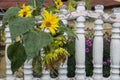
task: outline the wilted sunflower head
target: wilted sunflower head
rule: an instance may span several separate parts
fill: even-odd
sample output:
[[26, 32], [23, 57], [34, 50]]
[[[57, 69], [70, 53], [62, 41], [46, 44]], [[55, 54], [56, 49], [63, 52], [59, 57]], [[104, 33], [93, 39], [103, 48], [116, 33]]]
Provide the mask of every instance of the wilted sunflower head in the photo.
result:
[[55, 4], [57, 9], [61, 8], [60, 7], [61, 5], [62, 7], [63, 3], [61, 0], [55, 0]]
[[32, 15], [30, 10], [30, 6], [25, 6], [25, 4], [23, 4], [22, 9], [18, 12], [18, 16], [23, 17], [31, 17]]
[[40, 27], [40, 28], [45, 29], [47, 29], [52, 33], [50, 34], [54, 34], [52, 35], [56, 34], [56, 32], [59, 26], [58, 25], [59, 19], [57, 14], [55, 14], [53, 15], [51, 11], [49, 12], [46, 10], [45, 9], [42, 15], [44, 19]]

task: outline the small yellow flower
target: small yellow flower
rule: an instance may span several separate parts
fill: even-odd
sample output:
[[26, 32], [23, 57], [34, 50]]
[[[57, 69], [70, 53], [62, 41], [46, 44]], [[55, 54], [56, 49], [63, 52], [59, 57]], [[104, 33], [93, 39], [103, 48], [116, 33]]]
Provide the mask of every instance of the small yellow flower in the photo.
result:
[[61, 5], [62, 7], [63, 3], [61, 0], [56, 0], [55, 3], [55, 4], [58, 10], [60, 7]]
[[31, 17], [32, 15], [30, 10], [30, 6], [25, 6], [23, 3], [22, 9], [17, 13], [19, 13], [18, 16], [23, 17]]
[[57, 14], [53, 15], [52, 16], [52, 12], [49, 13], [48, 11], [44, 10], [44, 13], [42, 15], [44, 19], [40, 27], [40, 28], [44, 29], [48, 29], [51, 33], [51, 34], [55, 35], [53, 34], [56, 34], [56, 32], [59, 26], [58, 25], [59, 19]]

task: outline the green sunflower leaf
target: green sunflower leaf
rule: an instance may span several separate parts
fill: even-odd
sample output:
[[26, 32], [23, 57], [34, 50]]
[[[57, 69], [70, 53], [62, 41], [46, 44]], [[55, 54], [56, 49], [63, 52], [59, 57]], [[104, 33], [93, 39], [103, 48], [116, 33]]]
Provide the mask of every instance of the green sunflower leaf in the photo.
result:
[[30, 5], [36, 7], [38, 7], [42, 6], [42, 5], [44, 1], [45, 0], [30, 0]]
[[6, 24], [10, 21], [12, 21], [17, 18], [18, 12], [20, 9], [21, 8], [13, 7], [11, 8], [9, 8], [5, 13], [2, 20], [3, 24]]
[[26, 33], [23, 37], [23, 42], [25, 46], [25, 50], [27, 55], [27, 58], [28, 60], [34, 57], [37, 52], [42, 48], [48, 45], [50, 42], [52, 38], [51, 37], [49, 34], [41, 31], [42, 32], [37, 32], [33, 31], [35, 32], [30, 32]]
[[68, 34], [68, 35], [72, 37], [77, 38], [77, 36], [73, 30], [64, 25], [62, 21], [59, 21], [59, 23], [60, 29], [59, 27], [60, 32], [63, 32], [64, 34], [64, 32]]
[[20, 42], [16, 42], [14, 43], [9, 46], [7, 50], [8, 58], [10, 59], [11, 63], [11, 68], [13, 73], [19, 69], [24, 63], [27, 57], [25, 51], [24, 47]]
[[29, 29], [33, 28], [35, 24], [35, 22], [34, 18], [30, 17], [31, 18], [24, 18], [20, 17], [12, 21], [9, 21], [9, 25], [11, 34], [12, 41], [13, 40], [18, 36], [22, 34], [27, 32], [28, 30], [29, 32]]

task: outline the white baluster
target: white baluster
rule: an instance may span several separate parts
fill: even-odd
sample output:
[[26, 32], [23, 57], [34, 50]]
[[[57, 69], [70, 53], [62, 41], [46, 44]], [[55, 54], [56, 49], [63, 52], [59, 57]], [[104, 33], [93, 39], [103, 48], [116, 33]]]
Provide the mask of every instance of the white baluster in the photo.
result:
[[95, 22], [95, 32], [94, 36], [93, 49], [93, 57], [94, 71], [94, 75], [93, 76], [94, 80], [102, 80], [102, 71], [103, 63], [102, 65], [103, 61], [103, 35], [102, 31], [103, 29], [102, 24], [103, 26], [103, 21], [101, 19], [97, 19]]
[[[95, 80], [102, 80], [103, 79], [102, 74], [103, 74], [102, 70], [103, 66], [103, 31], [102, 33], [103, 29], [103, 20], [99, 19], [98, 18], [95, 22], [95, 27], [94, 31], [95, 29], [93, 44], [93, 59], [94, 69], [93, 73], [94, 71], [93, 78]], [[103, 13], [104, 6], [102, 5], [96, 5], [95, 8], [95, 12], [102, 13]]]
[[84, 11], [85, 9], [85, 2], [81, 1], [79, 3], [78, 1], [77, 7], [77, 11]]
[[11, 67], [11, 63], [9, 59], [8, 58], [7, 53], [7, 49], [9, 45], [10, 45], [12, 41], [11, 40], [9, 27], [7, 26], [5, 30], [6, 34], [6, 46], [5, 51], [6, 65], [6, 80], [15, 80], [15, 75], [12, 74]]
[[76, 54], [75, 52], [76, 66], [76, 80], [85, 80], [85, 41], [84, 28], [85, 27], [84, 22], [85, 22], [85, 18], [81, 16], [82, 17], [78, 17], [77, 19], [76, 28], [76, 33], [78, 37], [78, 39], [76, 39], [75, 44]]
[[104, 12], [103, 9], [104, 11], [104, 6], [102, 5], [96, 5], [95, 8], [95, 12], [104, 13]]
[[[120, 23], [116, 23], [118, 22], [114, 23], [113, 23], [112, 27], [113, 25], [112, 32], [111, 43], [110, 50], [111, 64], [111, 74], [110, 79], [113, 80], [120, 80], [120, 74], [119, 76], [120, 73], [120, 69], [119, 71], [120, 65]], [[116, 15], [120, 15], [120, 8], [116, 8], [118, 9], [113, 9], [114, 11], [115, 16], [118, 18], [120, 18], [120, 16], [118, 16]]]
[[[44, 66], [43, 69], [42, 74], [43, 74], [41, 78], [41, 80], [51, 80], [50, 73], [50, 71], [46, 70], [45, 70]], [[41, 51], [41, 55], [43, 58], [44, 54], [44, 51], [42, 49]]]
[[[60, 66], [59, 73], [59, 77], [58, 75], [59, 79], [60, 80], [67, 80], [68, 79], [67, 76], [67, 57], [66, 60], [64, 64]], [[68, 13], [67, 9], [67, 5], [66, 7], [65, 5], [60, 8], [60, 13], [63, 14], [67, 14]], [[68, 21], [66, 20], [62, 20], [62, 21], [67, 28]], [[65, 36], [68, 36], [65, 34], [64, 32]]]
[[[76, 29], [76, 33], [78, 37], [78, 39], [76, 39], [75, 44], [75, 50], [76, 54], [75, 52], [76, 66], [76, 77], [75, 75], [76, 80], [85, 80], [86, 77], [84, 76], [86, 75], [85, 70], [85, 39], [84, 30], [85, 26], [84, 21], [85, 23], [85, 18], [82, 16], [81, 16], [77, 18]], [[83, 2], [79, 2], [77, 6], [77, 11], [81, 11], [85, 10], [85, 3]]]
[[33, 80], [33, 76], [32, 65], [32, 59], [30, 60], [25, 62], [24, 65], [24, 80]]

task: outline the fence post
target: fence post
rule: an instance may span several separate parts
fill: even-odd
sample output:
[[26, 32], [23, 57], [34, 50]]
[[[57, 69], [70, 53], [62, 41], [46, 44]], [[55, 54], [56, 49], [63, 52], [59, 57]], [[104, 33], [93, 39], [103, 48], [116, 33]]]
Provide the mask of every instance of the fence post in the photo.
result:
[[103, 60], [103, 32], [102, 34], [103, 26], [102, 28], [103, 21], [101, 19], [97, 19], [95, 22], [96, 27], [95, 25], [95, 31], [93, 45], [93, 57], [94, 71], [94, 75], [93, 76], [94, 80], [102, 80], [102, 74]]
[[[50, 73], [50, 71], [49, 70], [45, 70], [45, 68], [42, 64], [42, 75], [41, 80], [51, 80]], [[44, 51], [45, 50], [41, 49], [41, 56], [44, 57], [45, 56]], [[43, 58], [42, 57], [42, 59], [43, 59]]]
[[[59, 73], [59, 77], [58, 75], [59, 79], [60, 80], [67, 80], [68, 79], [67, 76], [67, 57], [66, 60], [64, 64], [60, 66]], [[65, 5], [61, 6], [60, 10], [60, 14], [64, 14], [64, 15], [68, 13], [67, 8], [67, 7], [68, 6]], [[68, 21], [66, 20], [62, 20], [62, 21], [67, 28]], [[65, 35], [66, 35], [66, 34], [65, 33]]]
[[77, 19], [76, 28], [76, 33], [78, 37], [78, 39], [76, 39], [75, 44], [75, 48], [76, 54], [75, 52], [76, 66], [76, 80], [85, 80], [85, 39], [84, 30], [85, 24], [84, 26], [85, 18], [81, 16], [82, 17], [78, 17]]
[[[111, 74], [110, 79], [113, 80], [120, 80], [120, 74], [119, 76], [120, 72], [119, 70], [120, 66], [120, 23], [117, 22], [113, 23], [112, 27], [113, 25], [112, 32], [111, 43], [110, 50], [111, 64]], [[116, 9], [117, 8], [112, 9], [114, 10], [113, 14], [115, 14], [117, 18], [118, 17], [120, 18], [120, 7], [118, 11], [118, 8]], [[119, 16], [117, 16], [118, 14]]]
[[32, 65], [32, 59], [30, 60], [25, 62], [24, 65], [24, 80], [33, 80], [33, 76]]
[[7, 49], [8, 47], [11, 43], [12, 42], [11, 39], [9, 27], [8, 26], [5, 28], [6, 36], [6, 46], [5, 51], [6, 65], [6, 80], [15, 80], [15, 75], [12, 74], [11, 67], [11, 63], [9, 59], [8, 58], [7, 53]]
[[[76, 24], [76, 33], [78, 37], [79, 38], [75, 40], [75, 52], [76, 66], [76, 72], [75, 70], [76, 73], [76, 77], [75, 75], [76, 80], [85, 80], [85, 37], [84, 32], [85, 24], [84, 26], [85, 18], [86, 17], [81, 16], [79, 17], [78, 17], [76, 21], [77, 21]], [[85, 3], [83, 2], [79, 2], [77, 6], [77, 10], [78, 12], [81, 11], [85, 10]]]
[[[102, 72], [103, 64], [103, 31], [102, 33], [103, 29], [103, 20], [102, 19], [98, 19], [96, 20], [95, 21], [95, 26], [94, 30], [95, 30], [93, 42], [93, 60], [94, 68], [93, 73], [94, 71], [93, 78], [95, 80], [102, 80], [103, 76], [102, 77], [103, 70]], [[103, 5], [96, 5], [95, 8], [95, 12], [102, 13], [103, 13], [103, 7], [104, 9]]]

